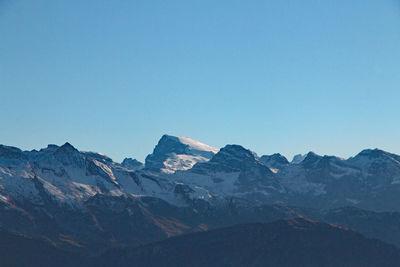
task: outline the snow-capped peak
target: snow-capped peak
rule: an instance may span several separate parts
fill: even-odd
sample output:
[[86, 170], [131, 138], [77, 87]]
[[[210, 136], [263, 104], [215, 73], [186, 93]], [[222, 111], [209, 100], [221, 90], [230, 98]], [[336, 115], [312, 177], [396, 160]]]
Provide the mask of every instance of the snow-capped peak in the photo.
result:
[[156, 146], [152, 154], [147, 156], [145, 162], [145, 167], [148, 169], [170, 173], [173, 173], [178, 170], [186, 170], [192, 168], [197, 162], [205, 162], [211, 159], [219, 150], [195, 140], [185, 137], [177, 136], [163, 135]]

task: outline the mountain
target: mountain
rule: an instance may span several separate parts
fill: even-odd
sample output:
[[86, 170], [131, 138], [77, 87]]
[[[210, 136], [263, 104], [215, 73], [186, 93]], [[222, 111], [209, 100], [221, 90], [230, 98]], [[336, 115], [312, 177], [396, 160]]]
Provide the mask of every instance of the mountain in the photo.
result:
[[288, 202], [292, 205], [326, 209], [338, 207], [358, 204], [368, 197], [368, 189], [361, 177], [360, 171], [357, 167], [352, 165], [346, 160], [333, 156], [321, 156], [311, 152], [299, 163], [295, 164], [290, 164], [285, 168], [281, 169], [277, 175], [282, 183], [289, 191]]
[[166, 172], [167, 173], [173, 173], [178, 170], [186, 170], [192, 168], [196, 163], [210, 160], [219, 150], [189, 138], [177, 136], [163, 135], [156, 146], [152, 154], [148, 155], [145, 161], [145, 165], [147, 169]]
[[272, 171], [276, 173], [277, 172], [281, 169], [284, 168], [289, 165], [289, 162], [285, 157], [278, 153], [276, 153], [272, 155], [264, 155], [259, 159], [265, 166], [269, 167]]
[[339, 208], [321, 212], [319, 216], [314, 216], [316, 219], [327, 222], [345, 226], [358, 231], [364, 235], [371, 238], [376, 238], [384, 241], [384, 242], [396, 245], [400, 248], [400, 213], [396, 212], [377, 212], [365, 210], [354, 207], [342, 207], [344, 208]]
[[302, 155], [303, 154], [298, 154], [294, 156], [291, 162], [293, 164], [297, 164], [304, 160], [304, 159], [307, 155], [306, 154]]
[[210, 201], [220, 200], [225, 201], [235, 199], [243, 201], [273, 203], [281, 194], [284, 190], [274, 176], [274, 173], [267, 167], [259, 161], [257, 155], [253, 152], [238, 145], [228, 145], [220, 149], [216, 155], [206, 162], [196, 164], [193, 168], [185, 172], [176, 173], [177, 180], [192, 189], [186, 196], [190, 199], [194, 199], [199, 198]]
[[395, 247], [373, 239], [369, 239], [358, 233], [347, 229], [323, 223], [300, 218], [296, 218], [268, 223], [246, 224], [199, 233], [185, 235], [137, 248], [114, 249], [107, 252], [101, 256], [97, 266], [129, 266], [133, 263], [137, 266], [397, 266], [400, 261], [400, 250]]
[[173, 236], [234, 225], [238, 223], [265, 222], [297, 216], [302, 216], [354, 228], [366, 235], [399, 245], [400, 241], [396, 218], [400, 209], [400, 186], [398, 182], [400, 175], [400, 156], [380, 150], [365, 150], [348, 160], [333, 156], [323, 156], [310, 152], [300, 161], [292, 163], [279, 154], [258, 157], [256, 153], [239, 145], [227, 145], [219, 150], [188, 138], [163, 135], [144, 165], [133, 159], [126, 159], [120, 164], [101, 153], [80, 151], [68, 142], [61, 146], [51, 145], [39, 150], [25, 151], [15, 147], [0, 145], [0, 225], [3, 229], [37, 238], [47, 238], [63, 249], [74, 250], [80, 247], [92, 254], [113, 246], [136, 246], [153, 242]]
[[370, 150], [370, 149], [364, 150], [354, 157], [349, 159], [348, 162], [361, 170], [363, 176], [370, 185], [378, 188], [390, 186], [400, 184], [400, 156], [386, 152], [382, 150], [378, 149]]
[[6, 267], [10, 266], [17, 267], [30, 266], [34, 267], [67, 266], [82, 266], [84, 262], [88, 263], [87, 259], [81, 256], [77, 253], [73, 253], [60, 249], [52, 243], [47, 240], [37, 239], [18, 234], [0, 230], [0, 265]]
[[400, 249], [375, 239], [369, 239], [358, 233], [342, 227], [302, 218], [291, 218], [267, 223], [249, 223], [197, 233], [188, 234], [138, 247], [126, 246], [108, 249], [99, 255], [89, 256], [80, 246], [73, 251], [62, 248], [50, 241], [0, 230], [0, 266], [133, 266], [188, 266], [332, 266], [397, 266], [400, 259]]
[[144, 164], [141, 162], [135, 159], [130, 158], [126, 158], [122, 161], [121, 165], [126, 168], [130, 170], [135, 170], [133, 171], [139, 170], [144, 168]]
[[195, 203], [206, 202], [211, 205], [219, 205], [233, 201], [246, 202], [250, 205], [278, 204], [321, 209], [328, 209], [351, 205], [361, 208], [379, 211], [400, 211], [400, 182], [400, 156], [379, 150], [366, 150], [347, 160], [332, 156], [320, 156], [311, 152], [299, 163], [290, 163], [281, 154], [266, 155], [259, 158], [255, 153], [239, 145], [227, 145], [219, 150], [189, 138], [164, 135], [147, 158], [144, 166], [134, 159], [126, 159], [120, 164], [100, 153], [79, 151], [68, 142], [61, 146], [51, 145], [39, 151], [22, 151], [16, 147], [0, 146], [0, 202], [26, 201], [37, 204], [43, 203], [48, 198], [54, 199], [62, 205], [81, 207], [83, 202], [98, 194], [109, 196], [131, 195], [137, 197], [156, 197], [177, 206], [190, 206]]

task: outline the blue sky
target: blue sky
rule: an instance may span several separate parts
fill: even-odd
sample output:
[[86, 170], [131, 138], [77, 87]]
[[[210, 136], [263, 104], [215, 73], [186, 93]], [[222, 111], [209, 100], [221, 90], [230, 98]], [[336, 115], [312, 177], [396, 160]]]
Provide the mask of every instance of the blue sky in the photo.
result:
[[151, 151], [162, 134], [187, 136], [217, 147], [230, 143], [240, 144], [255, 151], [260, 155], [279, 152], [290, 158], [295, 154], [311, 151], [321, 154], [334, 154], [344, 157], [352, 156], [364, 148], [377, 147], [400, 154], [400, 0], [273, 1], [27, 1], [0, 0], [0, 143], [29, 149], [45, 147], [49, 143], [61, 144], [68, 141], [81, 150], [100, 151], [119, 161], [126, 157], [135, 157], [141, 160]]

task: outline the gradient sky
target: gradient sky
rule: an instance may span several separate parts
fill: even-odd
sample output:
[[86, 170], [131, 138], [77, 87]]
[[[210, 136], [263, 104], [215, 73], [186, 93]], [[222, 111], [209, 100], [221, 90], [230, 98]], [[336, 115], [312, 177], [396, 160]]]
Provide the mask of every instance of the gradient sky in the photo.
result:
[[62, 1], [0, 0], [0, 143], [27, 149], [41, 148], [50, 143], [61, 144], [68, 141], [79, 149], [103, 152], [119, 162], [125, 157], [134, 157], [143, 160], [164, 133], [190, 137], [216, 147], [231, 143], [240, 144], [255, 151], [260, 155], [279, 152], [290, 158], [295, 154], [311, 151], [318, 153], [348, 157], [365, 148], [380, 148], [400, 154], [400, 0], [250, 1]]

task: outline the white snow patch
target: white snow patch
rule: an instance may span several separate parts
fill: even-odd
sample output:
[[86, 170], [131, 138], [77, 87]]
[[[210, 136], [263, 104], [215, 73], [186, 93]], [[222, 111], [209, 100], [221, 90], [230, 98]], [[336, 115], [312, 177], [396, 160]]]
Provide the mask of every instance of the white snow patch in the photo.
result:
[[173, 173], [178, 170], [187, 170], [192, 168], [196, 163], [200, 162], [205, 162], [209, 160], [209, 159], [202, 156], [194, 155], [178, 154], [174, 154], [167, 158], [167, 160], [163, 162], [165, 167], [161, 170], [167, 173]]
[[270, 168], [271, 171], [276, 174], [277, 172], [278, 174], [279, 170], [275, 168]]
[[210, 146], [200, 142], [186, 137], [179, 136], [175, 137], [178, 138], [180, 142], [187, 145], [193, 150], [204, 151], [208, 151], [213, 153], [216, 154], [219, 150], [218, 148], [214, 148]]

